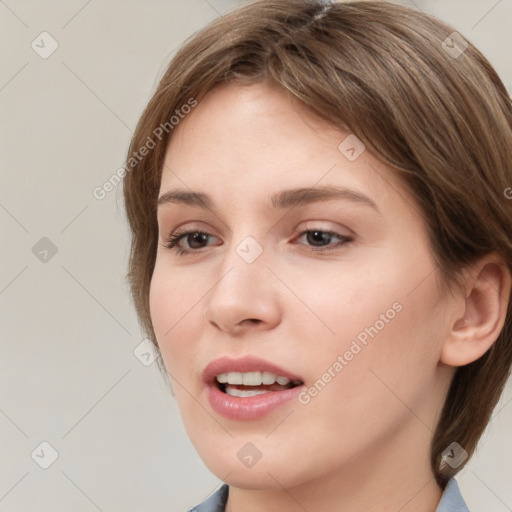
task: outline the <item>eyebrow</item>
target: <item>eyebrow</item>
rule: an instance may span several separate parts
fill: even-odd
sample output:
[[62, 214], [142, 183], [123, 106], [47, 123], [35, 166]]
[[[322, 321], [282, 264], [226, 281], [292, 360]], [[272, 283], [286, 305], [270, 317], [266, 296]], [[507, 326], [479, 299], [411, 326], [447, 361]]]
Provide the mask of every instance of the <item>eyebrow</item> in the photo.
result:
[[[270, 199], [271, 206], [276, 209], [282, 209], [307, 205], [311, 203], [336, 199], [341, 200], [345, 200], [369, 206], [379, 212], [376, 203], [368, 197], [361, 193], [342, 186], [327, 185], [325, 186], [310, 188], [300, 188], [284, 190], [272, 195]], [[160, 206], [172, 203], [185, 204], [191, 206], [196, 206], [207, 209], [215, 209], [214, 203], [210, 196], [205, 193], [178, 189], [169, 191], [161, 195], [158, 199], [157, 205]]]

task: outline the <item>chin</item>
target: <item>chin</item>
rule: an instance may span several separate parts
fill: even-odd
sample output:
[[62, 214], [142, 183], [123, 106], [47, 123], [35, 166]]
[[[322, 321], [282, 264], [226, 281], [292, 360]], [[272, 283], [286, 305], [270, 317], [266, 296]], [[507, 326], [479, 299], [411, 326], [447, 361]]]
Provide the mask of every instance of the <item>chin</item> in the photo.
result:
[[231, 439], [225, 444], [214, 442], [209, 443], [204, 442], [205, 436], [199, 442], [194, 444], [198, 453], [206, 467], [216, 476], [227, 484], [238, 488], [254, 490], [280, 490], [300, 485], [306, 479], [307, 467], [294, 466], [290, 467], [290, 458], [285, 451], [280, 450], [274, 446], [263, 447], [263, 441], [255, 441], [261, 448], [261, 458], [257, 459], [258, 453], [250, 441], [255, 437], [247, 435]]

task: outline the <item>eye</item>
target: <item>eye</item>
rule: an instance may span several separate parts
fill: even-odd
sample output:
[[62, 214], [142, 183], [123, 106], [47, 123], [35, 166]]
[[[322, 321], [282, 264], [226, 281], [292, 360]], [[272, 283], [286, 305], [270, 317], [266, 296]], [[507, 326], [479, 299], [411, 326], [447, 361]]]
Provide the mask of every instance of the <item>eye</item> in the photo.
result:
[[[164, 245], [166, 248], [174, 250], [179, 255], [192, 252], [207, 246], [208, 237], [213, 237], [210, 234], [202, 231], [191, 230], [175, 233], [171, 233], [167, 238]], [[179, 245], [182, 240], [186, 241], [189, 247], [183, 247]]]
[[[338, 233], [330, 230], [316, 229], [307, 229], [309, 230], [304, 230], [299, 233], [298, 240], [305, 238], [308, 244], [311, 244], [311, 251], [322, 251], [335, 249], [341, 246], [353, 241], [353, 238]], [[338, 243], [330, 247], [333, 238], [338, 239]]]
[[[207, 232], [195, 230], [188, 230], [179, 232], [171, 233], [167, 238], [164, 244], [165, 247], [174, 251], [179, 255], [188, 254], [213, 244], [208, 244], [209, 239], [215, 237]], [[299, 240], [305, 237], [306, 243], [299, 243], [299, 245], [310, 245], [312, 252], [321, 251], [332, 250], [353, 241], [352, 237], [346, 236], [330, 230], [316, 229], [307, 229], [297, 233], [296, 240]], [[337, 239], [339, 242], [332, 246], [333, 239]], [[182, 242], [186, 242], [186, 246], [182, 246]]]

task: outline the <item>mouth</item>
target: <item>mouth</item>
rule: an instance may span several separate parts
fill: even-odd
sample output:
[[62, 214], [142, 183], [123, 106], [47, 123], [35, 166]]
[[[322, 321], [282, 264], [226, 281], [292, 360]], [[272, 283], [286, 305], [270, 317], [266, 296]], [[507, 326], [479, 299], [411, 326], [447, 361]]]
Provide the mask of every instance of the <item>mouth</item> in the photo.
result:
[[267, 361], [249, 356], [239, 359], [233, 359], [225, 357], [216, 360], [209, 364], [203, 373], [203, 377], [208, 393], [208, 399], [214, 411], [230, 419], [243, 420], [262, 418], [280, 406], [284, 406], [300, 393], [300, 389], [304, 386], [303, 380], [298, 376]]
[[227, 395], [240, 398], [244, 398], [256, 396], [274, 392], [279, 392], [291, 389], [304, 383], [298, 379], [292, 380], [287, 377], [278, 375], [268, 371], [252, 371], [250, 372], [233, 372], [223, 373], [216, 375], [215, 382], [219, 390]]

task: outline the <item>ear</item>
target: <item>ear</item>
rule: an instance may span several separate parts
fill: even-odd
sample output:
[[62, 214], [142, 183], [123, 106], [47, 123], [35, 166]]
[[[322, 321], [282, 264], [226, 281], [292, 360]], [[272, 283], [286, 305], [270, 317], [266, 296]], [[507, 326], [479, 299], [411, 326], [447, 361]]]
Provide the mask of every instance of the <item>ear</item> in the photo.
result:
[[448, 335], [442, 347], [440, 361], [451, 366], [462, 366], [470, 363], [482, 357], [497, 339], [505, 323], [508, 304], [510, 298], [512, 277], [509, 270], [503, 260], [494, 253], [481, 259], [467, 271], [464, 288], [457, 297], [457, 307], [453, 309], [457, 312], [451, 320], [452, 325]]

